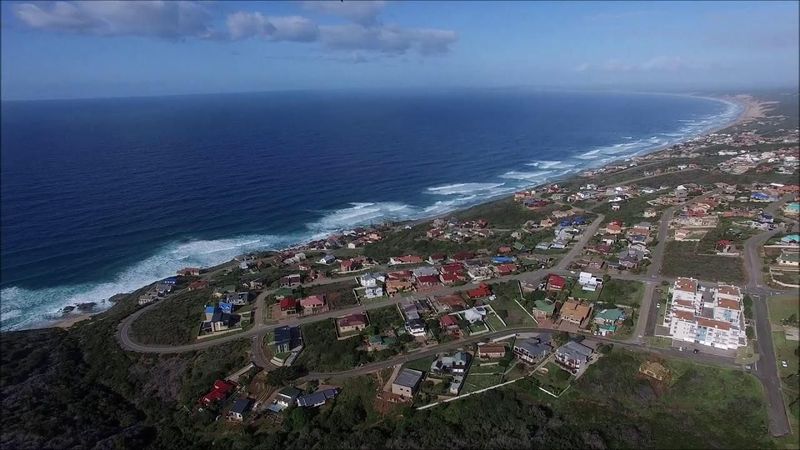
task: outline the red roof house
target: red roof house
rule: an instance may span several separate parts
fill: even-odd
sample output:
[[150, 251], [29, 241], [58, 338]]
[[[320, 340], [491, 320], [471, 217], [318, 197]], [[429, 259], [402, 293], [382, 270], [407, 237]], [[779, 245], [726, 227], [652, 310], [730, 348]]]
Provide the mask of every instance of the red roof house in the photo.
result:
[[482, 283], [475, 289], [469, 290], [467, 293], [470, 298], [478, 298], [487, 297], [492, 294], [491, 288], [486, 283]]
[[206, 280], [197, 280], [189, 284], [189, 290], [192, 291], [197, 290], [204, 289], [208, 288], [209, 284], [210, 283]]
[[501, 264], [496, 267], [497, 270], [500, 275], [508, 275], [514, 273], [517, 269], [517, 268], [516, 264], [508, 263], [504, 264]]
[[207, 406], [219, 401], [225, 400], [232, 392], [236, 385], [236, 384], [226, 380], [216, 380], [211, 391], [205, 395], [200, 399], [200, 403]]
[[439, 284], [440, 280], [438, 279], [440, 278], [435, 275], [426, 275], [418, 277], [417, 278], [417, 283], [422, 286], [433, 286]]
[[443, 315], [439, 320], [441, 328], [446, 329], [450, 329], [459, 328], [457, 319], [453, 316], [449, 315]]
[[566, 285], [566, 279], [560, 276], [553, 274], [549, 274], [547, 281], [547, 291], [560, 291], [564, 289]]

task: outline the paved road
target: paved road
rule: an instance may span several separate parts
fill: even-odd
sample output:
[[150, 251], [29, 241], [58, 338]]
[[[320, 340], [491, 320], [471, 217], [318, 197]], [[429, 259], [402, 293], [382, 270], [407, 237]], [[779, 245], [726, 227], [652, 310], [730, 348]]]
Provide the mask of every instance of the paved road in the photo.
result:
[[[368, 374], [392, 367], [398, 364], [403, 364], [413, 360], [434, 356], [445, 351], [463, 347], [473, 343], [516, 334], [534, 332], [547, 332], [551, 333], [555, 330], [534, 327], [517, 327], [465, 338], [460, 340], [438, 345], [412, 353], [400, 355], [386, 360], [368, 364], [348, 370], [333, 372], [318, 372], [310, 373], [302, 378], [308, 380], [317, 380], [335, 378], [349, 378]], [[646, 347], [644, 344], [623, 342], [591, 335], [590, 339], [604, 342], [636, 351], [641, 351], [658, 354], [662, 356], [680, 357], [690, 359], [698, 363], [729, 368], [739, 368], [731, 359], [707, 353], [694, 354], [690, 352], [681, 352], [674, 349], [658, 349]]]
[[769, 319], [768, 300], [770, 293], [770, 289], [764, 285], [760, 250], [764, 243], [779, 231], [775, 230], [756, 235], [746, 241], [744, 249], [745, 262], [748, 280], [747, 289], [753, 299], [753, 310], [757, 337], [756, 342], [759, 359], [755, 366], [755, 373], [766, 390], [768, 405], [769, 430], [773, 436], [781, 436], [791, 433], [791, 430], [785, 407], [781, 383], [778, 373], [777, 364], [772, 338], [772, 327]]

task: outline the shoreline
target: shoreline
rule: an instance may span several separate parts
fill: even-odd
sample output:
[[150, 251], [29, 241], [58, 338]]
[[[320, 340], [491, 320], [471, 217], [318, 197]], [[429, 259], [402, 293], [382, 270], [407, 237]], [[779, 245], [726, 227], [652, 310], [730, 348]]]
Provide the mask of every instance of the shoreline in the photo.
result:
[[[743, 94], [732, 96], [716, 97], [687, 94], [670, 94], [716, 101], [737, 106], [738, 110], [735, 118], [728, 122], [716, 125], [694, 134], [683, 136], [674, 141], [651, 148], [642, 150], [632, 155], [624, 156], [603, 162], [596, 166], [589, 165], [581, 169], [600, 168], [612, 165], [638, 157], [651, 156], [661, 152], [669, 151], [672, 146], [748, 122], [757, 118], [764, 117], [763, 102], [758, 101], [755, 97]], [[61, 318], [41, 319], [30, 326], [8, 331], [20, 331], [30, 329], [55, 328], [67, 329], [79, 322], [89, 319], [93, 316], [104, 312], [114, 306], [112, 302], [108, 307], [94, 311], [86, 311], [65, 313]], [[438, 218], [447, 216], [476, 206], [498, 201], [510, 197], [514, 193], [504, 193], [499, 195], [487, 197], [475, 203], [460, 205], [450, 210], [438, 214], [406, 220], [389, 220], [383, 223], [392, 224], [420, 224]], [[580, 177], [579, 173], [571, 173], [517, 188], [521, 190], [539, 187], [544, 185]], [[305, 246], [310, 241], [305, 240], [279, 249], [264, 249], [260, 251], [274, 251], [278, 252]], [[234, 260], [230, 259], [210, 267], [217, 267], [232, 264]], [[349, 229], [330, 231], [326, 236]], [[137, 287], [134, 291], [150, 284]]]

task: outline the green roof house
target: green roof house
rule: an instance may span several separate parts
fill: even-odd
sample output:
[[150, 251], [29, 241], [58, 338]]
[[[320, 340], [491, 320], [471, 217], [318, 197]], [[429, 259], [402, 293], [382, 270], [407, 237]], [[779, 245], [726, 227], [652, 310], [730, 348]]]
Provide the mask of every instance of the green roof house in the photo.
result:
[[555, 309], [555, 304], [551, 301], [546, 299], [544, 300], [536, 300], [532, 309], [533, 315], [537, 320], [546, 319], [554, 315]]

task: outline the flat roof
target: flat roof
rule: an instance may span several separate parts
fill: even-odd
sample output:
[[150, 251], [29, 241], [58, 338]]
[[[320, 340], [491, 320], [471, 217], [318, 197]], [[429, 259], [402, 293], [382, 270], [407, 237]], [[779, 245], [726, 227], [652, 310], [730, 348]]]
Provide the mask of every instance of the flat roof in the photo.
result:
[[417, 370], [405, 368], [401, 370], [397, 377], [395, 379], [393, 383], [405, 387], [414, 388], [422, 377], [423, 376], [423, 372]]

